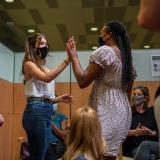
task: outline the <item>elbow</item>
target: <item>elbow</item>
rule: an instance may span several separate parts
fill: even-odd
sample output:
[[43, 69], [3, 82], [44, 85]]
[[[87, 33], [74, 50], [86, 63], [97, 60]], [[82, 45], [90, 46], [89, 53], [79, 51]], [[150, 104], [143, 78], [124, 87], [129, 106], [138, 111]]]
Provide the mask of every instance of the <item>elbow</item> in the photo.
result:
[[88, 87], [89, 85], [89, 83], [85, 83], [87, 82], [83, 83], [85, 82], [81, 83], [78, 83], [80, 88], [82, 89]]
[[43, 81], [46, 83], [50, 83], [52, 81], [49, 79], [44, 79]]
[[45, 83], [50, 83], [53, 79], [53, 78], [49, 76], [45, 76], [43, 80]]

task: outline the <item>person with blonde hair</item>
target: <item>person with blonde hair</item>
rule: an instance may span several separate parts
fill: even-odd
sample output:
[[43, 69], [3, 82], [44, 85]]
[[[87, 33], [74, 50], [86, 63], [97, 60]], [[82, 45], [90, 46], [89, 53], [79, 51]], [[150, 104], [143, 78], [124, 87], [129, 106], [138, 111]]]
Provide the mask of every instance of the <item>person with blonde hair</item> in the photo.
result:
[[88, 107], [81, 107], [83, 108], [79, 108], [73, 115], [71, 119], [71, 126], [68, 137], [67, 138], [67, 149], [64, 155], [64, 160], [102, 160], [105, 150], [105, 144], [102, 137], [101, 132], [101, 126], [98, 118], [96, 113], [92, 108]]

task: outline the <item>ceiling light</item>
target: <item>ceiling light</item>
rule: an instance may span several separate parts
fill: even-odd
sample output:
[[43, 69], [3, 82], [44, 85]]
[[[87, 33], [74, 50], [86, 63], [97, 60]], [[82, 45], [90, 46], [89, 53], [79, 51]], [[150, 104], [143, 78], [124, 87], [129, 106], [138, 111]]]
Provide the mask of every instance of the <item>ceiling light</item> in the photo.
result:
[[5, 0], [5, 2], [9, 3], [13, 3], [15, 1], [13, 0]]
[[144, 47], [145, 49], [149, 49], [150, 47], [150, 45], [145, 45]]
[[96, 27], [91, 27], [90, 30], [93, 31], [97, 31], [99, 29]]
[[92, 46], [92, 49], [95, 50], [99, 47], [96, 46]]
[[35, 31], [35, 29], [28, 29], [28, 33], [34, 33]]
[[11, 26], [13, 26], [15, 23], [12, 21], [8, 21], [7, 20], [6, 25]]

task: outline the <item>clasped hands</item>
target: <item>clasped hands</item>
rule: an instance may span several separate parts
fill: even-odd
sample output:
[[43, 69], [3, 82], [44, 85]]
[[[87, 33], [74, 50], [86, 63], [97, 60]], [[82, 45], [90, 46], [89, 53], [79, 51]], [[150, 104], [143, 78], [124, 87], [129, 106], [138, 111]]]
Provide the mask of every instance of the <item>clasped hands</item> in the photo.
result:
[[140, 124], [139, 124], [135, 130], [136, 130], [136, 136], [140, 136], [144, 135], [155, 136], [156, 135], [156, 131], [152, 131], [152, 130]]

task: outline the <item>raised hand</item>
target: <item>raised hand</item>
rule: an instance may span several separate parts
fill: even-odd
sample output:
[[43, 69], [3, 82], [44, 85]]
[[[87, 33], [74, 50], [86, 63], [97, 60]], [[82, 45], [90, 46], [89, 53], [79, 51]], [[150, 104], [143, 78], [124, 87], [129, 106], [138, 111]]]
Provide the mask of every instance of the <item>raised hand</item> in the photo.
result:
[[76, 43], [73, 37], [69, 38], [69, 39], [66, 44], [66, 47], [67, 53], [70, 58], [71, 59], [76, 58], [79, 56], [77, 54]]

